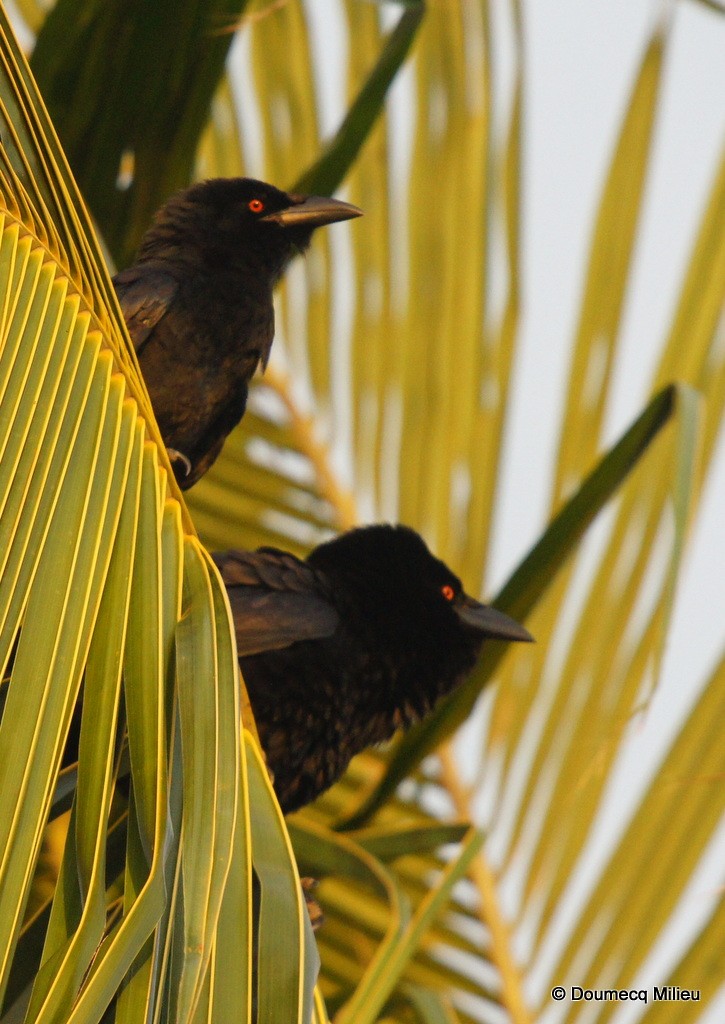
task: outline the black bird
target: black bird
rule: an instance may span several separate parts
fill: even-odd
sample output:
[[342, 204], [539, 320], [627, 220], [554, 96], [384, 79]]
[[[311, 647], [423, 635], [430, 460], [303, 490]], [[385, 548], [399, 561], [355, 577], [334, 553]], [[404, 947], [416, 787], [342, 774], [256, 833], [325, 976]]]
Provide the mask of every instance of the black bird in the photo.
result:
[[367, 746], [388, 739], [396, 730], [422, 718], [472, 671], [484, 638], [530, 642], [531, 635], [511, 618], [470, 598], [445, 564], [432, 555], [416, 531], [403, 526], [375, 525], [351, 531], [316, 548], [305, 561], [270, 547], [255, 552], [231, 551], [213, 555], [228, 591], [234, 619], [239, 660], [280, 805], [286, 813], [307, 804], [339, 778], [353, 756]]
[[316, 227], [359, 216], [360, 209], [332, 198], [288, 194], [258, 180], [238, 178], [203, 181], [173, 196], [156, 215], [154, 224], [144, 236], [134, 264], [118, 273], [113, 280], [164, 442], [169, 450], [181, 488], [191, 487], [213, 464], [227, 436], [245, 413], [249, 382], [259, 363], [265, 369], [274, 335], [273, 287], [294, 255], [306, 248]]

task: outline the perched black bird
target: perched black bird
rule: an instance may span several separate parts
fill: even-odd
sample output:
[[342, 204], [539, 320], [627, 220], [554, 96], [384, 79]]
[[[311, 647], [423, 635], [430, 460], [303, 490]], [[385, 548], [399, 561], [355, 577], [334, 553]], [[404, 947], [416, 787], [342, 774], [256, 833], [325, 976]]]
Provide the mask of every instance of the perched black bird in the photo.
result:
[[402, 526], [377, 525], [354, 530], [316, 548], [305, 562], [277, 549], [263, 548], [255, 552], [231, 551], [214, 555], [228, 592], [234, 619], [240, 664], [281, 808], [288, 813], [311, 801], [342, 775], [351, 758], [366, 746], [388, 739], [396, 729], [418, 720], [472, 671], [484, 638], [531, 641], [531, 635], [511, 618], [468, 597], [456, 575], [431, 554], [417, 532]]
[[115, 276], [114, 283], [164, 441], [170, 451], [180, 487], [189, 488], [207, 471], [217, 457], [225, 439], [244, 414], [250, 380], [259, 363], [266, 367], [274, 334], [272, 290], [292, 256], [306, 248], [316, 227], [359, 216], [360, 209], [335, 199], [289, 194], [257, 180], [241, 178], [206, 180], [178, 193], [156, 214], [155, 223], [144, 236], [135, 263]]

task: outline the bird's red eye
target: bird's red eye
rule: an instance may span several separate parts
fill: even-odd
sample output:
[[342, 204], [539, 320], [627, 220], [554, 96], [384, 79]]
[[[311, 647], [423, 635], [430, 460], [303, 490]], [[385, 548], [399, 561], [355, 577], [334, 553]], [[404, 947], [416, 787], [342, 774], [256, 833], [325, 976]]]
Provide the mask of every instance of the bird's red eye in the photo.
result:
[[449, 585], [444, 585], [441, 589], [441, 593], [448, 602], [453, 601], [455, 597], [455, 592], [453, 588]]
[[254, 213], [260, 213], [264, 208], [264, 204], [262, 200], [258, 199], [253, 199], [249, 201], [248, 206], [249, 210]]

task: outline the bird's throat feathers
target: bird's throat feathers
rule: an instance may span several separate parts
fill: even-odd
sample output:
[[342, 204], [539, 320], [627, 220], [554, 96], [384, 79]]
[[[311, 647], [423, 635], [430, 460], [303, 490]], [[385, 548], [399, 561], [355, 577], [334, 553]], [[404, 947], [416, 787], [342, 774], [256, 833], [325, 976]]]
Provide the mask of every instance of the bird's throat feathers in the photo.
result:
[[[192, 269], [195, 275], [214, 276], [228, 272], [235, 274], [243, 274], [246, 280], [257, 280], [273, 287], [277, 282], [296, 251], [292, 246], [276, 247], [248, 246], [206, 227], [195, 234], [191, 244], [178, 224], [165, 221], [154, 226], [145, 236], [138, 254], [137, 263], [156, 262], [181, 269]], [[304, 252], [303, 247], [299, 247], [299, 252]]]

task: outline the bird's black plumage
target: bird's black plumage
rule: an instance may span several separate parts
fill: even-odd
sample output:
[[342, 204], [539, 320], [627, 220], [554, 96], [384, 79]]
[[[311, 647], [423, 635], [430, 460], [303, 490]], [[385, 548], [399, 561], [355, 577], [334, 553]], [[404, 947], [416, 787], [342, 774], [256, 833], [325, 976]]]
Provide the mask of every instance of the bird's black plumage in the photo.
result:
[[153, 225], [144, 236], [135, 263], [115, 276], [114, 283], [164, 441], [176, 457], [175, 470], [181, 487], [188, 488], [204, 474], [217, 457], [225, 439], [244, 414], [249, 382], [258, 365], [266, 366], [274, 333], [272, 290], [292, 256], [306, 248], [316, 227], [360, 215], [358, 208], [333, 199], [289, 194], [253, 178], [215, 179], [199, 183], [173, 196], [157, 214]]
[[229, 551], [214, 556], [227, 588], [234, 618], [240, 664], [280, 804], [286, 813], [311, 801], [339, 777], [355, 754], [368, 745], [388, 739], [396, 729], [418, 720], [471, 672], [484, 639], [531, 640], [530, 634], [510, 618], [467, 597], [457, 576], [431, 554], [417, 532], [402, 526], [377, 525], [354, 530], [316, 548], [304, 562], [285, 552], [263, 548], [256, 552]]

